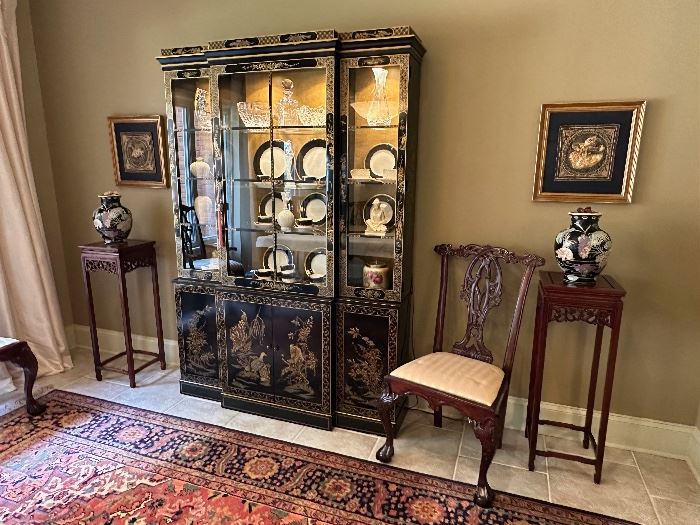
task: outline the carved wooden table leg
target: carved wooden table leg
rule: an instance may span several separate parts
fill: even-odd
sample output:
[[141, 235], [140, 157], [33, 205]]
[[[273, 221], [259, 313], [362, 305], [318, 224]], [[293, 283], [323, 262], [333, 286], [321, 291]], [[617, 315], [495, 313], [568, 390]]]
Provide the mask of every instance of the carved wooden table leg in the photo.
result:
[[45, 412], [46, 406], [38, 402], [33, 396], [33, 388], [38, 372], [38, 363], [35, 356], [25, 341], [19, 341], [1, 348], [0, 349], [0, 361], [8, 361], [17, 365], [23, 369], [25, 378], [24, 388], [26, 400], [26, 410], [32, 416], [37, 416]]
[[604, 325], [598, 325], [596, 331], [593, 357], [592, 362], [586, 413], [584, 427], [583, 448], [588, 450], [590, 443], [590, 437], [592, 430], [592, 422], [595, 400], [599, 366], [604, 328]]
[[90, 271], [85, 267], [85, 263], [83, 260], [83, 276], [86, 295], [88, 303], [89, 324], [94, 365], [96, 380], [101, 382], [102, 378], [101, 369], [100, 370], [101, 360], [99, 350], [99, 343], [97, 331], [92, 288], [91, 283]]
[[157, 262], [154, 249], [153, 260], [153, 264], [151, 268], [152, 272], [152, 277], [153, 295], [156, 326], [158, 345], [158, 351], [160, 362], [160, 366], [162, 370], [166, 370], [166, 365], [164, 349], [164, 341], [160, 303], [160, 299], [158, 277]]
[[122, 309], [122, 316], [128, 374], [130, 387], [135, 389], [135, 371], [133, 345], [131, 330], [128, 296], [125, 274], [121, 268], [118, 274], [120, 282], [120, 293]]

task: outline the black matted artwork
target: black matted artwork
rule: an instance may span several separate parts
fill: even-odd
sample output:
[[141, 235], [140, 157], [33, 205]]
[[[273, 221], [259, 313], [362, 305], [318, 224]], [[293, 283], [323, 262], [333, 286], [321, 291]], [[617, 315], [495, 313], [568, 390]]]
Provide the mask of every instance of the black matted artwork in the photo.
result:
[[572, 104], [546, 104], [542, 106], [536, 170], [533, 194], [534, 201], [581, 202], [631, 202], [644, 113], [646, 101], [635, 102], [586, 103]]
[[142, 116], [108, 117], [109, 126], [112, 143], [112, 150], [116, 184], [156, 188], [163, 188], [167, 187], [163, 141], [163, 134], [162, 117], [157, 116]]

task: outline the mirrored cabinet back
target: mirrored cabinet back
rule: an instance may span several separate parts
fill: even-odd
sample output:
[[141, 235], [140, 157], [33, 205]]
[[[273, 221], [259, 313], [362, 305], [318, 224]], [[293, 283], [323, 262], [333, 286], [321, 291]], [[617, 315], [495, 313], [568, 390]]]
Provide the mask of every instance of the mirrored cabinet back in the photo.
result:
[[[408, 26], [339, 33], [329, 30], [213, 41], [206, 45], [164, 49], [158, 57], [164, 76], [178, 276], [174, 279], [182, 393], [220, 401], [224, 407], [328, 429], [334, 426], [383, 433], [375, 407], [384, 376], [408, 359], [411, 331], [412, 263], [420, 64], [425, 51], [419, 39]], [[394, 423], [400, 425], [406, 407], [395, 408]]]

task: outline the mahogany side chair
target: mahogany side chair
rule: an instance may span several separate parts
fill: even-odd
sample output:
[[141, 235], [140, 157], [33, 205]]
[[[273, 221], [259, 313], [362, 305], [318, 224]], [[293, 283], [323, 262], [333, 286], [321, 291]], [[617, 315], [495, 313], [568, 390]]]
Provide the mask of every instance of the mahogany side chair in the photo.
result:
[[[394, 432], [391, 420], [391, 414], [394, 403], [405, 395], [416, 395], [426, 400], [434, 412], [434, 425], [442, 426], [442, 405], [448, 405], [458, 409], [472, 425], [476, 436], [481, 443], [482, 451], [475, 501], [480, 507], [491, 507], [494, 493], [487, 481], [487, 472], [497, 448], [501, 447], [510, 379], [527, 292], [535, 269], [544, 264], [544, 259], [534, 254], [519, 255], [504, 248], [471, 244], [454, 247], [449, 244], [440, 244], [433, 249], [441, 256], [440, 287], [434, 339], [433, 352], [402, 365], [385, 377], [378, 405], [378, 410], [386, 435], [386, 442], [375, 455], [381, 462], [390, 462], [394, 452]], [[501, 304], [503, 282], [502, 263], [517, 265], [521, 272], [520, 285], [511, 322], [502, 367], [493, 365], [493, 355], [484, 342], [484, 326], [490, 311]], [[442, 351], [448, 283], [448, 268], [451, 257], [467, 259], [467, 267], [459, 297], [467, 303], [467, 325], [464, 337], [447, 352]]]

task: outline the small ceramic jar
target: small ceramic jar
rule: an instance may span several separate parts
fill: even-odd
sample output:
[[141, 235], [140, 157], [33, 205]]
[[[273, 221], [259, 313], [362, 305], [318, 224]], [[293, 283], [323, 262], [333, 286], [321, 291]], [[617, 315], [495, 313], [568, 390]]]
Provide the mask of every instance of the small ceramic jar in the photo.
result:
[[372, 288], [387, 289], [389, 284], [388, 282], [389, 276], [389, 267], [385, 264], [377, 262], [373, 263], [367, 264], [363, 267], [363, 287], [368, 288]]

